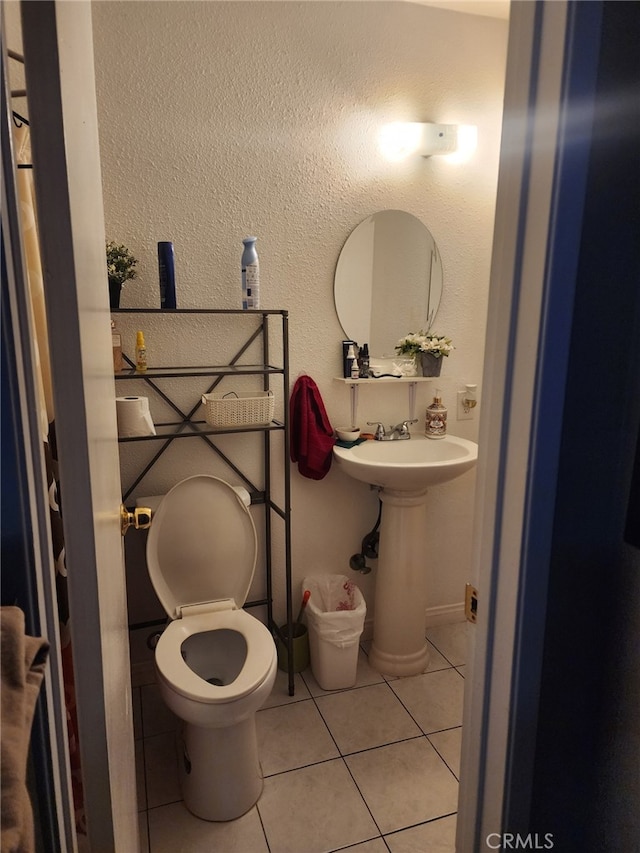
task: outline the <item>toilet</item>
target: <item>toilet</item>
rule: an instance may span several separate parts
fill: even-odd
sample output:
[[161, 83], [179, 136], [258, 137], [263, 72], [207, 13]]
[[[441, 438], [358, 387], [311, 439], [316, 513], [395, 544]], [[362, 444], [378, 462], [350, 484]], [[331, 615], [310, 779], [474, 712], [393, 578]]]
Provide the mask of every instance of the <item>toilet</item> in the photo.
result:
[[257, 557], [257, 538], [245, 491], [211, 475], [197, 475], [181, 481], [165, 495], [153, 516], [146, 549], [148, 571], [155, 590], [171, 621], [162, 633], [155, 649], [156, 675], [164, 702], [182, 722], [178, 742], [178, 769], [185, 806], [195, 815], [209, 821], [230, 821], [246, 813], [258, 800], [264, 786], [256, 739], [255, 714], [269, 696], [276, 678], [277, 656], [273, 635], [260, 621], [242, 609], [252, 583]]

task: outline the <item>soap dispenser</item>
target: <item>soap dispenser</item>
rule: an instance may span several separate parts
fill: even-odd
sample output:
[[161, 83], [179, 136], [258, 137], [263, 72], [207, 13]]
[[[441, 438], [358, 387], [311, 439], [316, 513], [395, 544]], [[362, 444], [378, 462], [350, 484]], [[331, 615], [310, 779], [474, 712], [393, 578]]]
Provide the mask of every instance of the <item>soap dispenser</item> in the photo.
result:
[[441, 391], [436, 389], [436, 394], [432, 403], [426, 408], [425, 429], [425, 434], [428, 438], [435, 439], [441, 439], [446, 436], [447, 422], [447, 408], [442, 405]]

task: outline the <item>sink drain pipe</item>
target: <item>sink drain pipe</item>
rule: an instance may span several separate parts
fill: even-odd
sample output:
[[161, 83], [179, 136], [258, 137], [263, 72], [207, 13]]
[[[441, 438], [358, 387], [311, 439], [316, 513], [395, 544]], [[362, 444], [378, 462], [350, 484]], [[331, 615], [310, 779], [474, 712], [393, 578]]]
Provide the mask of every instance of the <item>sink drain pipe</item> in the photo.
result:
[[350, 568], [363, 574], [368, 574], [373, 568], [366, 563], [366, 558], [377, 559], [378, 555], [379, 532], [378, 531], [381, 522], [382, 508], [382, 501], [378, 498], [379, 504], [378, 515], [376, 523], [372, 530], [364, 536], [361, 545], [361, 552], [353, 555], [349, 561]]

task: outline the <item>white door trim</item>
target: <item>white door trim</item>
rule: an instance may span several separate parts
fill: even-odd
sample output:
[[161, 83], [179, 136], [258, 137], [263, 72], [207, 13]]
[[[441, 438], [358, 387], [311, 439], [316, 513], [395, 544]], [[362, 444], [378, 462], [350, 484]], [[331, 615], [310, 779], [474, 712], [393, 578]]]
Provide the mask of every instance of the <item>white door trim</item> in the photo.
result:
[[38, 410], [39, 400], [35, 379], [34, 333], [32, 327], [19, 210], [19, 201], [15, 179], [15, 158], [13, 149], [11, 108], [6, 60], [5, 27], [2, 19], [1, 35], [2, 89], [2, 176], [1, 204], [3, 239], [7, 278], [6, 285], [11, 315], [3, 320], [12, 329], [20, 411], [18, 417], [22, 430], [25, 472], [27, 481], [26, 495], [29, 505], [29, 518], [24, 520], [32, 535], [35, 591], [41, 633], [49, 643], [49, 654], [42, 687], [45, 696], [52, 778], [55, 800], [50, 809], [56, 816], [61, 853], [76, 850], [73, 817], [73, 799], [68, 744], [55, 578], [55, 567], [52, 547], [46, 470]]
[[125, 581], [119, 510], [121, 495], [114, 385], [106, 275], [104, 223], [95, 90], [91, 4], [86, 1], [43, 0], [22, 4], [23, 41], [43, 268], [46, 272], [46, 293], [68, 582], [80, 744], [89, 847], [94, 853], [138, 850], [139, 844]]
[[[578, 39], [585, 39], [588, 73], [597, 65], [598, 22], [589, 35], [575, 33], [575, 6], [559, 1], [512, 4], [488, 324], [478, 470], [474, 578], [479, 591], [478, 619], [472, 634], [465, 700], [457, 847], [458, 851], [486, 850], [489, 833], [496, 850], [502, 829], [528, 832], [528, 824], [547, 595], [548, 567], [561, 422], [560, 407], [564, 396], [573, 298], [572, 266], [579, 253], [584, 164], [578, 164], [572, 185], [574, 208], [558, 210], [567, 150], [566, 134], [574, 129], [567, 75]], [[565, 280], [559, 283], [554, 252], [560, 214], [564, 230]], [[586, 128], [593, 104], [588, 95], [580, 103]], [[556, 325], [560, 293], [566, 326], [560, 331]], [[549, 488], [546, 504], [538, 493], [541, 475]], [[518, 789], [515, 793], [512, 774], [517, 771]], [[593, 4], [592, 13], [599, 18], [599, 4]], [[512, 764], [517, 746], [518, 766]]]

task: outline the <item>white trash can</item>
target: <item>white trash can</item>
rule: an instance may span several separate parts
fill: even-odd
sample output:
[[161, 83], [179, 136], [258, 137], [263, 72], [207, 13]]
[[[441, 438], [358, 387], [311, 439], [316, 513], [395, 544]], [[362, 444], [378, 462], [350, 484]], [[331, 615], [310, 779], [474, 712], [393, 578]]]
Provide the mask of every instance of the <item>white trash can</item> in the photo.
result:
[[309, 589], [311, 593], [306, 609], [309, 634], [311, 668], [314, 676], [320, 687], [326, 690], [344, 689], [353, 686], [356, 681], [359, 640], [363, 630], [366, 613], [366, 603], [359, 588], [344, 575], [331, 574], [310, 576], [304, 579], [302, 589]]

